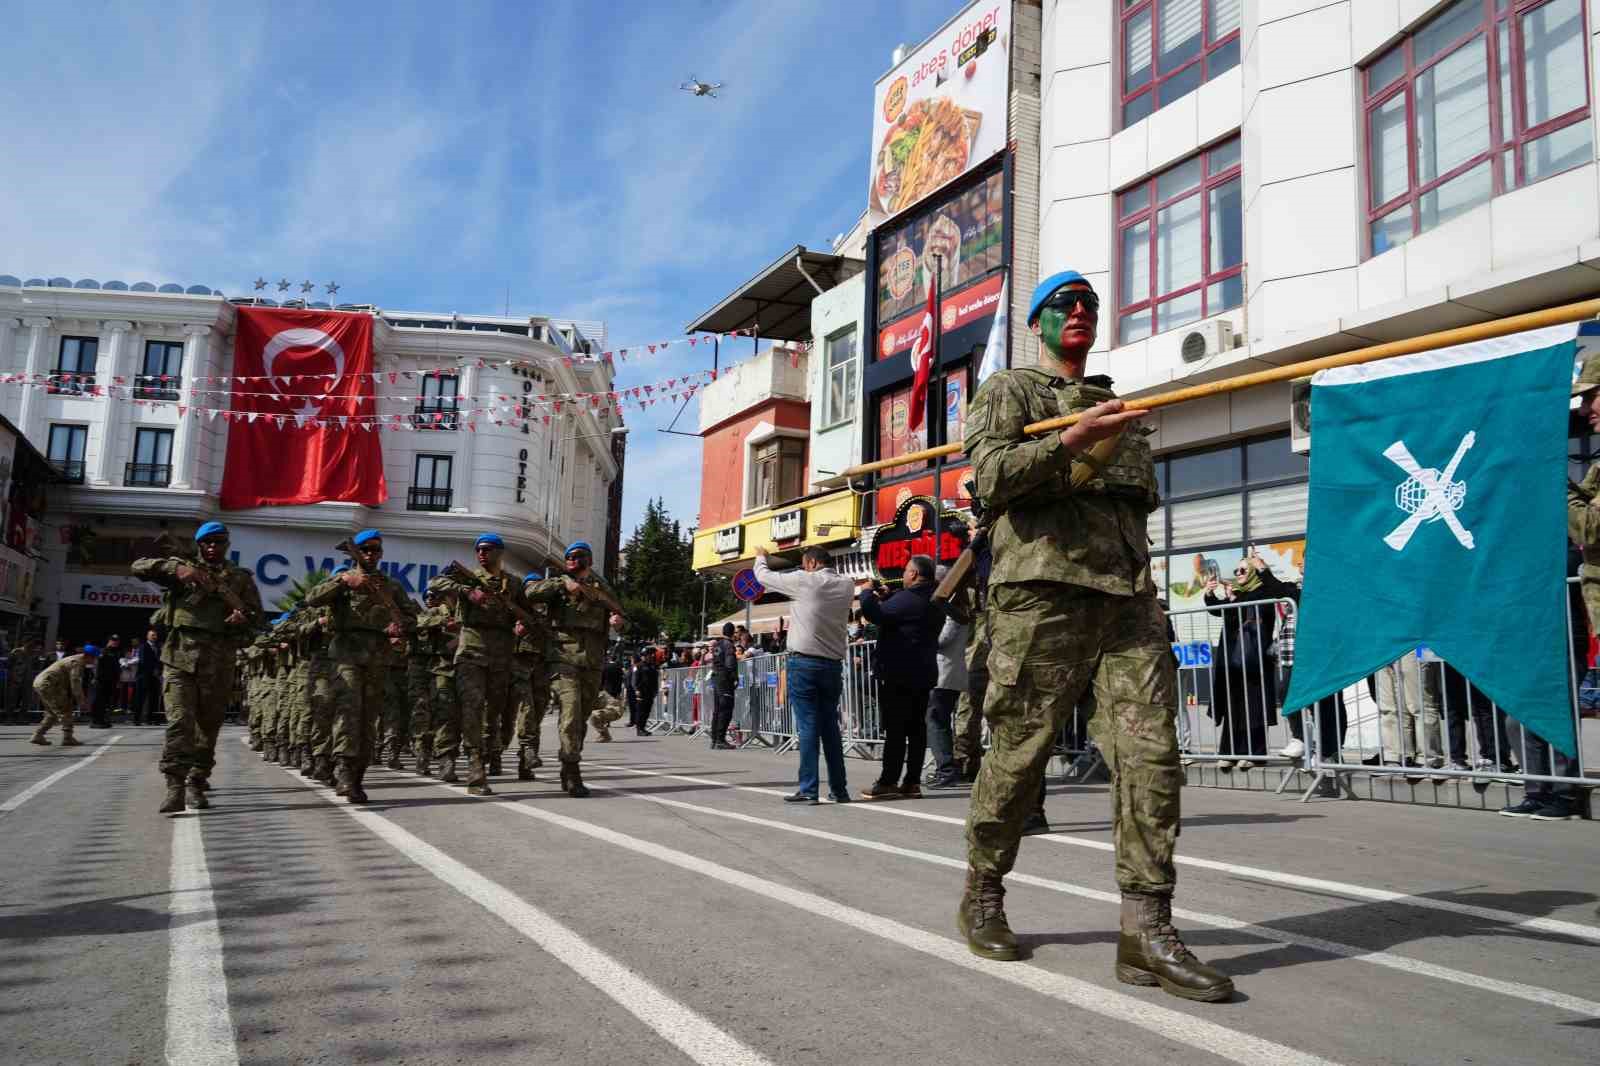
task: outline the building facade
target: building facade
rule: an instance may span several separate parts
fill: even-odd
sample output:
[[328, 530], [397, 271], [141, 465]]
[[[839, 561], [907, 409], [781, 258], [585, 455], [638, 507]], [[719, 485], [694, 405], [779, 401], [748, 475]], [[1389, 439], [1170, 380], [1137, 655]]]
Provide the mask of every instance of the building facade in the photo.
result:
[[159, 598], [156, 588], [128, 577], [128, 567], [165, 530], [187, 538], [201, 522], [218, 518], [229, 524], [236, 561], [252, 571], [269, 609], [295, 580], [341, 561], [334, 545], [362, 527], [385, 532], [385, 568], [414, 596], [452, 559], [471, 564], [473, 536], [485, 529], [499, 530], [508, 544], [508, 566], [526, 572], [559, 560], [570, 540], [589, 539], [602, 562], [615, 560], [619, 534], [613, 487], [620, 480], [621, 420], [605, 402], [537, 403], [536, 397], [610, 391], [611, 368], [590, 356], [599, 348], [570, 322], [340, 308], [372, 316], [377, 408], [387, 421], [380, 437], [389, 498], [378, 507], [336, 503], [223, 511], [218, 505], [229, 423], [211, 412], [227, 408], [236, 303], [208, 291], [146, 292], [106, 283], [0, 277], [0, 374], [13, 377], [0, 387], [0, 409], [44, 455], [68, 484], [56, 487], [36, 594], [49, 631], [79, 640], [138, 630]]
[[[1140, 395], [1563, 303], [1600, 292], [1600, 168], [1596, 165], [1592, 46], [1597, 6], [1586, 0], [1355, 0], [1313, 4], [1288, 0], [1044, 0], [1043, 17], [1039, 248], [1041, 271], [1078, 268], [1102, 294], [1101, 335], [1089, 371], [1110, 374], [1123, 394]], [[1167, 503], [1151, 525], [1173, 608], [1194, 606], [1206, 572], [1226, 572], [1251, 545], [1268, 557], [1281, 577], [1298, 576], [1305, 520], [1307, 440], [1291, 442], [1291, 388], [1280, 384], [1181, 405], [1151, 417]]]

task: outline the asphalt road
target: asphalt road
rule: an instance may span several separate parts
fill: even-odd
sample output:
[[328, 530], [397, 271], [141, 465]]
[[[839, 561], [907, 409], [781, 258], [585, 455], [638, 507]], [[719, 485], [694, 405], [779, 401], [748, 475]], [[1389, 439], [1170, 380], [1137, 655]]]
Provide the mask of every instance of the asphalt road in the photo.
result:
[[[552, 766], [529, 785], [502, 778], [489, 800], [406, 773], [369, 772], [370, 805], [357, 809], [248, 751], [234, 727], [223, 732], [212, 810], [160, 817], [159, 729], [81, 730], [85, 748], [30, 747], [24, 727], [0, 727], [0, 1063], [707, 1063], [841, 1064], [1132, 1063], [1595, 1063], [1600, 1057], [1600, 836], [1593, 822], [1531, 823], [1487, 813], [1196, 788], [1186, 789], [1177, 910], [1191, 948], [1233, 976], [1240, 994], [1228, 1005], [1193, 1004], [1113, 980], [1116, 913], [1105, 786], [1051, 789], [1052, 835], [1026, 839], [1008, 897], [1009, 917], [1030, 951], [1024, 962], [990, 963], [967, 954], [952, 921], [962, 882], [964, 790], [887, 804], [791, 806], [793, 756], [707, 750], [703, 741], [626, 737], [589, 748], [590, 800], [562, 796]], [[854, 788], [871, 782], [871, 764], [849, 761]]]

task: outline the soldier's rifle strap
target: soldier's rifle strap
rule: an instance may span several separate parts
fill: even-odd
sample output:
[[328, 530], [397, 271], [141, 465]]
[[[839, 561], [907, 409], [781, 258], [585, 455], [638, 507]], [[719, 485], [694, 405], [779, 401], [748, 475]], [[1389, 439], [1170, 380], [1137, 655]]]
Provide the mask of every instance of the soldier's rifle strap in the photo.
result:
[[490, 588], [475, 574], [457, 561], [451, 561], [443, 571], [445, 576], [483, 592], [498, 605], [530, 628], [540, 627], [543, 623], [530, 612], [504, 599], [501, 594]]

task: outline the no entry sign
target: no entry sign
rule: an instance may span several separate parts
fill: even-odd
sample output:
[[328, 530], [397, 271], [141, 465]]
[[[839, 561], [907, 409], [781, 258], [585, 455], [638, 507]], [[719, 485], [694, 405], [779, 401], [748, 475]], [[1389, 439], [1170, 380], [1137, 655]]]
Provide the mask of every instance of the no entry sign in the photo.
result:
[[748, 603], [756, 600], [765, 592], [764, 588], [757, 579], [753, 570], [748, 568], [738, 571], [732, 581], [732, 589], [737, 598]]

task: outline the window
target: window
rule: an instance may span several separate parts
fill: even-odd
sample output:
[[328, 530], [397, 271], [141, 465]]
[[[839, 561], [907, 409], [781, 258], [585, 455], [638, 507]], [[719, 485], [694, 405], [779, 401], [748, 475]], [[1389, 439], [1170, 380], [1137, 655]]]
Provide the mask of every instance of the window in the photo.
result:
[[749, 508], [753, 510], [771, 506], [801, 496], [804, 472], [805, 440], [785, 437], [778, 437], [753, 446], [751, 489]]
[[1122, 126], [1129, 126], [1239, 64], [1240, 56], [1240, 24], [1241, 0], [1123, 0], [1121, 22]]
[[80, 395], [92, 388], [94, 384], [99, 341], [94, 337], [62, 336], [57, 361], [48, 386], [48, 391]]
[[449, 455], [418, 454], [415, 458], [413, 482], [408, 492], [408, 510], [446, 512], [451, 508], [452, 491], [451, 486], [453, 458]]
[[133, 461], [127, 464], [125, 471], [125, 485], [133, 486], [162, 487], [168, 485], [171, 479], [171, 455], [174, 432], [169, 429], [138, 428], [135, 434]]
[[1156, 551], [1235, 545], [1278, 535], [1298, 536], [1304, 532], [1308, 491], [1306, 457], [1291, 451], [1288, 437], [1279, 435], [1157, 459], [1157, 481], [1168, 489], [1170, 497], [1150, 519], [1149, 530]]
[[417, 429], [457, 430], [459, 417], [458, 376], [449, 374], [427, 374], [421, 380], [421, 395], [415, 410], [414, 423]]
[[849, 329], [826, 339], [826, 369], [827, 379], [825, 389], [824, 426], [830, 426], [855, 418], [858, 365], [858, 346], [856, 330], [853, 325]]
[[1364, 104], [1368, 165], [1368, 249], [1375, 256], [1500, 194], [1588, 162], [1593, 158], [1583, 0], [1458, 0], [1364, 68]]
[[140, 373], [135, 377], [133, 393], [135, 399], [173, 401], [179, 399], [181, 383], [181, 373], [184, 347], [182, 343], [166, 341], [147, 341]]
[[84, 479], [84, 456], [87, 438], [87, 427], [78, 425], [52, 424], [49, 430], [47, 446], [47, 460], [67, 481], [81, 484]]
[[1127, 344], [1239, 306], [1243, 303], [1243, 237], [1239, 139], [1234, 138], [1191, 158], [1119, 194], [1117, 202], [1119, 219], [1118, 344]]

